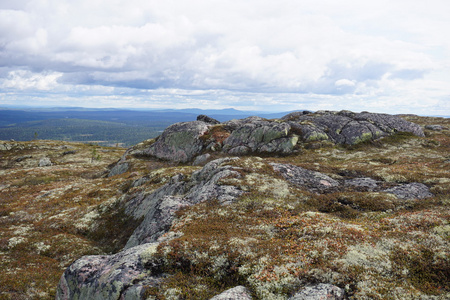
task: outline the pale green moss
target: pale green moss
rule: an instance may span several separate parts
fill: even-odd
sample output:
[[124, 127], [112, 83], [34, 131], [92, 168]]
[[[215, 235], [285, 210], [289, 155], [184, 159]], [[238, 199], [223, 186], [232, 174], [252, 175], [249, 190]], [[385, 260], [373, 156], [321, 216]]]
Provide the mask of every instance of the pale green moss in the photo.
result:
[[355, 139], [352, 144], [354, 145], [368, 141], [372, 139], [373, 137], [372, 133], [368, 132], [367, 132], [365, 133], [364, 133], [360, 136]]
[[324, 140], [328, 140], [328, 136], [324, 133], [316, 132], [311, 133], [308, 137], [307, 136], [306, 142], [320, 141]]

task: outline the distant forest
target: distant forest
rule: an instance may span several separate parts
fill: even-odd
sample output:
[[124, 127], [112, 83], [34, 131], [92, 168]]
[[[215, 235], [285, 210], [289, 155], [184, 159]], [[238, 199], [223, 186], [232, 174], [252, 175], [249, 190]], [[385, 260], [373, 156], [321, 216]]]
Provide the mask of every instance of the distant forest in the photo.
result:
[[105, 146], [117, 146], [128, 147], [136, 144], [144, 140], [156, 137], [168, 126], [176, 122], [193, 121], [200, 114], [206, 114], [221, 121], [225, 121], [235, 118], [242, 118], [256, 114], [269, 118], [281, 117], [287, 113], [261, 114], [254, 112], [244, 112], [233, 110], [215, 110], [205, 111], [196, 109], [184, 110], [149, 111], [85, 109], [81, 108], [74, 109], [54, 108], [56, 109], [31, 109], [27, 110], [9, 109], [0, 109], [0, 140], [8, 140], [27, 141], [35, 139], [42, 139], [87, 142]]

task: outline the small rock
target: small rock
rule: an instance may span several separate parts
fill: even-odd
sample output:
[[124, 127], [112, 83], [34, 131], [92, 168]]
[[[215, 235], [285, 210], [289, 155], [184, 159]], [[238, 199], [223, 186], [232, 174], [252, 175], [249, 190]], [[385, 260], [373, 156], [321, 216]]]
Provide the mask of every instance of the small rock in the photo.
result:
[[41, 167], [52, 166], [52, 162], [51, 161], [48, 157], [43, 157], [45, 158], [41, 158], [39, 162], [39, 167]]
[[245, 287], [243, 286], [238, 286], [227, 290], [220, 294], [215, 296], [209, 300], [250, 300], [252, 299], [250, 291]]
[[206, 123], [212, 124], [216, 125], [214, 124], [219, 124], [221, 123], [217, 120], [213, 118], [209, 117], [205, 115], [200, 115], [197, 117], [197, 121], [202, 121]]
[[329, 284], [324, 284], [322, 283], [317, 285], [306, 287], [302, 290], [294, 295], [288, 300], [340, 300], [344, 299], [344, 293], [343, 289], [333, 285]]
[[440, 125], [427, 125], [426, 124], [425, 129], [436, 131], [440, 131], [444, 129], [444, 127]]
[[19, 157], [14, 161], [19, 162], [20, 162], [26, 159], [31, 158], [33, 157], [30, 155], [26, 155], [24, 156]]
[[77, 152], [75, 150], [72, 150], [68, 151], [63, 152], [62, 156], [63, 154], [63, 156], [71, 154], [75, 154]]
[[203, 165], [210, 159], [211, 155], [207, 153], [208, 154], [201, 155], [196, 157], [196, 158], [193, 163], [193, 166], [199, 166]]

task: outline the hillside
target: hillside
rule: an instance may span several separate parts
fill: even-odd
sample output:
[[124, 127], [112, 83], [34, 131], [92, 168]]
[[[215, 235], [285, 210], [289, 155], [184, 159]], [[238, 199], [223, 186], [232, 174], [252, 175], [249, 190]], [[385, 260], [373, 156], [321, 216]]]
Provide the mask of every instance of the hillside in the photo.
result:
[[450, 167], [450, 119], [412, 116], [397, 116], [344, 112], [296, 113], [274, 120], [250, 118], [222, 123], [204, 116], [197, 121], [171, 125], [156, 139], [147, 140], [128, 149], [54, 141], [0, 142], [0, 252], [1, 258], [0, 299], [55, 299], [139, 299], [212, 299], [284, 299], [316, 299], [328, 293], [330, 299], [447, 299], [450, 295]]

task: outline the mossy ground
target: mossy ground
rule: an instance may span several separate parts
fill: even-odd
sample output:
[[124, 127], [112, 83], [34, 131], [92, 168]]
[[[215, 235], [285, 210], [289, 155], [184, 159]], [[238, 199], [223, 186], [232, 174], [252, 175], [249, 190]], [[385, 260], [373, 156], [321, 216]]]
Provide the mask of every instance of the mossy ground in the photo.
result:
[[[0, 258], [0, 299], [54, 299], [57, 284], [65, 268], [76, 259], [83, 255], [105, 253], [105, 249], [88, 236], [91, 220], [84, 216], [89, 213], [95, 218], [98, 205], [116, 199], [120, 194], [116, 188], [125, 178], [106, 179], [99, 177], [108, 165], [116, 161], [125, 151], [121, 148], [107, 148], [90, 145], [52, 141], [32, 141], [30, 142], [6, 142], [13, 148], [8, 151], [0, 151]], [[53, 166], [45, 167], [38, 167], [39, 159], [45, 156], [51, 159]]]
[[[257, 299], [283, 299], [308, 283], [331, 283], [344, 288], [351, 299], [447, 299], [450, 295], [450, 134], [449, 129], [441, 131], [425, 130], [426, 137], [422, 138], [401, 134], [352, 147], [329, 146], [316, 149], [312, 147], [299, 147], [299, 153], [285, 157], [246, 157], [228, 163], [238, 168], [242, 178], [223, 178], [220, 183], [237, 185], [246, 193], [237, 201], [224, 207], [213, 199], [180, 211], [170, 231], [178, 233], [177, 238], [161, 243], [154, 258], [159, 262], [157, 271], [170, 274], [160, 287], [148, 289], [148, 295], [157, 299], [208, 299], [226, 289], [238, 285], [246, 285]], [[131, 168], [129, 172], [109, 178], [100, 177], [103, 171], [123, 154], [126, 149], [97, 147], [95, 152], [99, 159], [93, 159], [93, 145], [71, 144], [61, 142], [35, 141], [22, 143], [11, 151], [0, 151], [0, 270], [0, 299], [53, 299], [58, 281], [64, 270], [72, 261], [86, 254], [102, 254], [119, 250], [138, 221], [128, 218], [120, 208], [120, 201], [126, 201], [124, 194], [153, 190], [165, 183], [175, 174], [182, 173], [187, 177], [199, 167], [169, 164], [162, 161], [130, 157]], [[419, 182], [428, 185], [436, 197], [420, 200], [400, 200], [388, 194], [353, 190], [340, 190], [325, 194], [316, 194], [302, 190], [287, 183], [270, 167], [269, 162], [287, 163], [322, 172], [338, 180], [369, 176], [382, 182], [387, 187], [400, 183]], [[409, 120], [422, 125], [437, 124], [450, 128], [450, 119], [403, 116]], [[37, 168], [38, 158], [44, 154], [54, 162], [54, 166]], [[144, 176], [148, 179], [144, 185], [132, 187], [132, 182]], [[76, 150], [75, 154], [62, 154], [68, 150]], [[120, 220], [120, 228], [116, 224], [114, 220]]]

